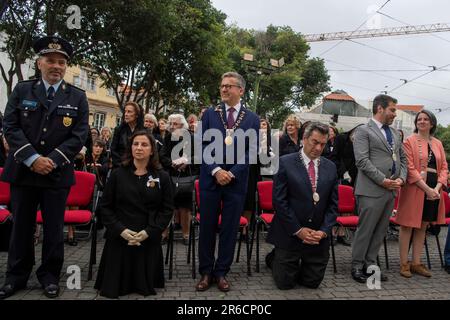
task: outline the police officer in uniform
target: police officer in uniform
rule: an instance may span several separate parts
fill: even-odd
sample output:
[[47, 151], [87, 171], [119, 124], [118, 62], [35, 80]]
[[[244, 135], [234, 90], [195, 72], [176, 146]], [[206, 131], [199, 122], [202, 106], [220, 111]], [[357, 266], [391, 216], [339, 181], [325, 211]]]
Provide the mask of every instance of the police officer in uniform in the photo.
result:
[[6, 139], [10, 146], [10, 150], [1, 179], [11, 184], [11, 205], [14, 221], [9, 250], [5, 284], [0, 290], [0, 299], [4, 299], [12, 295], [18, 290], [25, 288], [32, 269], [34, 258], [33, 233], [38, 205], [42, 212], [44, 236], [41, 266], [35, 271], [47, 297], [52, 298], [59, 296], [59, 280], [64, 258], [64, 240], [63, 233], [65, 204], [70, 188], [74, 183], [73, 158], [82, 148], [86, 140], [88, 132], [88, 104], [85, 92], [67, 83], [63, 79], [67, 67], [67, 63], [73, 52], [72, 46], [64, 39], [54, 36], [49, 36], [38, 39], [32, 47], [38, 55], [37, 65], [41, 73], [41, 78], [18, 83], [13, 90], [6, 107], [3, 126]]

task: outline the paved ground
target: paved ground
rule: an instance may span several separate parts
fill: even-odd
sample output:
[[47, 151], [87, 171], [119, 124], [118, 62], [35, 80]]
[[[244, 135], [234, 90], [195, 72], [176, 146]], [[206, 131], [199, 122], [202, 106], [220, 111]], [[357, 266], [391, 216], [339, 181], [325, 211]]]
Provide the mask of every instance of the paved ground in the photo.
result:
[[[288, 291], [281, 291], [276, 288], [271, 276], [270, 270], [262, 263], [260, 273], [253, 272], [251, 277], [247, 277], [244, 255], [245, 251], [242, 252], [242, 258], [240, 262], [232, 266], [232, 271], [228, 277], [232, 285], [232, 290], [228, 293], [222, 293], [215, 286], [203, 293], [195, 292], [194, 287], [196, 281], [191, 278], [190, 267], [186, 262], [187, 248], [179, 240], [175, 243], [173, 279], [166, 282], [166, 288], [158, 291], [158, 296], [144, 297], [150, 300], [158, 299], [171, 300], [276, 300], [318, 299], [349, 299], [390, 300], [419, 299], [429, 300], [442, 299], [450, 299], [450, 275], [441, 268], [434, 237], [428, 236], [431, 258], [433, 277], [429, 279], [416, 275], [409, 279], [402, 278], [398, 272], [399, 268], [398, 249], [396, 240], [388, 241], [390, 269], [385, 271], [389, 278], [389, 282], [382, 282], [382, 290], [369, 290], [365, 284], [360, 284], [353, 281], [350, 275], [350, 268], [351, 248], [340, 245], [336, 245], [337, 267], [337, 273], [333, 273], [332, 265], [330, 260], [325, 278], [320, 287], [314, 290], [301, 287]], [[79, 299], [83, 300], [102, 299], [93, 287], [95, 280], [87, 281], [88, 260], [90, 245], [90, 241], [80, 241], [78, 246], [74, 247], [66, 246], [66, 258], [60, 285], [62, 290], [60, 299], [64, 300]], [[39, 287], [34, 273], [29, 282], [29, 288], [21, 291], [10, 299], [31, 300], [47, 299]], [[68, 275], [64, 273], [69, 265], [79, 265], [82, 271], [81, 290], [70, 290], [65, 286]], [[0, 252], [0, 283], [3, 283], [6, 266], [7, 253]], [[139, 295], [128, 295], [120, 298], [135, 300], [144, 298]], [[103, 240], [99, 235], [98, 256], [99, 260], [103, 246]], [[262, 244], [262, 258], [270, 249], [270, 245]], [[443, 229], [440, 235], [441, 245], [443, 246], [447, 230]], [[40, 257], [41, 243], [36, 246], [36, 256]], [[384, 271], [385, 265], [384, 254], [382, 250], [381, 264]], [[94, 280], [96, 275], [97, 266], [94, 266]], [[254, 272], [254, 258], [251, 266]]]

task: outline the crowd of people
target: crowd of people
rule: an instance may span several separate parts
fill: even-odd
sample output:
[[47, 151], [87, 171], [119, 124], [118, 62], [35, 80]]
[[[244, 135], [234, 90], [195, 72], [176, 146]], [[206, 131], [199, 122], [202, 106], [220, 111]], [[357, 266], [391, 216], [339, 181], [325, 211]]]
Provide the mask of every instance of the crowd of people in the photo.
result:
[[[101, 295], [112, 298], [135, 292], [144, 295], [156, 294], [155, 288], [164, 288], [164, 272], [162, 246], [166, 242], [169, 223], [173, 221], [180, 226], [183, 244], [188, 246], [192, 214], [192, 194], [195, 179], [199, 180], [200, 231], [198, 245], [200, 279], [194, 288], [198, 291], [208, 290], [214, 282], [223, 293], [232, 289], [227, 275], [231, 268], [241, 215], [253, 222], [257, 181], [273, 180], [273, 202], [275, 213], [267, 238], [274, 248], [265, 259], [278, 289], [290, 289], [298, 285], [317, 288], [323, 280], [329, 257], [330, 238], [352, 248], [351, 274], [354, 280], [363, 283], [370, 276], [369, 267], [377, 264], [377, 256], [388, 228], [396, 197], [398, 201], [396, 222], [400, 227], [400, 274], [408, 278], [415, 274], [431, 278], [431, 273], [420, 260], [428, 225], [445, 225], [444, 198], [449, 177], [445, 153], [441, 142], [433, 136], [437, 127], [436, 117], [426, 109], [416, 114], [414, 133], [403, 141], [403, 134], [390, 126], [396, 115], [397, 99], [382, 94], [374, 98], [372, 120], [340, 134], [336, 127], [316, 122], [301, 122], [297, 115], [288, 115], [280, 133], [272, 134], [268, 119], [261, 119], [246, 106], [242, 99], [246, 86], [244, 78], [234, 71], [223, 74], [219, 88], [221, 100], [219, 105], [202, 109], [198, 115], [170, 114], [166, 120], [145, 112], [138, 103], [130, 101], [124, 104], [121, 124], [113, 129], [88, 127], [88, 100], [84, 92], [64, 82], [63, 78], [73, 49], [66, 40], [56, 37], [43, 37], [34, 44], [41, 78], [19, 83], [15, 88], [6, 107], [0, 146], [0, 167], [5, 167], [1, 179], [11, 184], [11, 208], [14, 223], [10, 243], [5, 284], [0, 290], [0, 299], [7, 298], [26, 286], [34, 261], [35, 214], [38, 208], [43, 212], [43, 260], [36, 273], [47, 297], [53, 298], [59, 295], [59, 279], [64, 258], [64, 213], [67, 196], [74, 182], [74, 169], [95, 173], [99, 200], [96, 209], [100, 229], [105, 228], [105, 241], [95, 286]], [[345, 236], [343, 228], [336, 227], [339, 183], [354, 186], [359, 222], [352, 245]], [[256, 133], [257, 144], [247, 138], [242, 146], [235, 135], [240, 130]], [[261, 159], [279, 157], [279, 169], [272, 173]], [[202, 162], [195, 161], [195, 137], [202, 137]], [[76, 228], [68, 227], [67, 244], [77, 246]], [[223, 147], [223, 153], [213, 149], [213, 162], [204, 160], [206, 151], [218, 145]], [[450, 240], [448, 235], [445, 252], [446, 269], [450, 274]], [[205, 139], [210, 129], [221, 132], [223, 136]], [[412, 241], [412, 261], [407, 257]], [[388, 281], [387, 276], [382, 272], [381, 281]], [[256, 155], [256, 164], [249, 160]], [[275, 140], [279, 146], [277, 151], [273, 144]]]

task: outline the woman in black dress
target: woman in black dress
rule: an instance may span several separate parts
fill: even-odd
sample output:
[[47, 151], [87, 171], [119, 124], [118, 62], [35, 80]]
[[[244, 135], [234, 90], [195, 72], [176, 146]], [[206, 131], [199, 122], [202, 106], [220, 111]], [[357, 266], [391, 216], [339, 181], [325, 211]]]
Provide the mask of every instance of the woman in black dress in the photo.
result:
[[164, 269], [161, 242], [161, 234], [168, 225], [173, 213], [173, 202], [172, 189], [168, 174], [161, 169], [156, 151], [155, 140], [146, 130], [133, 133], [127, 152], [127, 158], [121, 167], [113, 171], [105, 188], [99, 207], [106, 230], [106, 240], [99, 267], [95, 288], [99, 290], [100, 295], [110, 298], [115, 298], [132, 293], [137, 293], [145, 296], [156, 294], [155, 288], [164, 288]]

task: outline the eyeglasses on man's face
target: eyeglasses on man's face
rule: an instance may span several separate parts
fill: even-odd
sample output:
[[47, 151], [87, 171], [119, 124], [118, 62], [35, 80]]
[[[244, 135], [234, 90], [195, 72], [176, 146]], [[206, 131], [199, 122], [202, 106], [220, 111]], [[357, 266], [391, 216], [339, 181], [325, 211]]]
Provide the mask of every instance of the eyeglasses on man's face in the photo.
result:
[[239, 85], [223, 84], [225, 85], [221, 85], [220, 84], [219, 89], [222, 90], [224, 89], [229, 90], [233, 87], [241, 88], [240, 87]]

